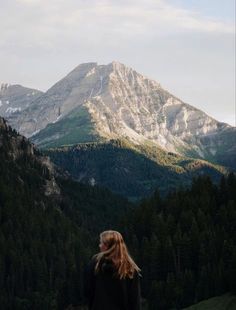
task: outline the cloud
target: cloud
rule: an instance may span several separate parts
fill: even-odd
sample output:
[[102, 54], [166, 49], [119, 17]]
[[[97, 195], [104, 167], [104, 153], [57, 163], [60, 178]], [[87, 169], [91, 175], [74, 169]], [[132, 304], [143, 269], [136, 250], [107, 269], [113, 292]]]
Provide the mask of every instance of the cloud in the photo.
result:
[[20, 54], [29, 53], [32, 57], [34, 54], [51, 52], [60, 50], [65, 52], [69, 49], [80, 48], [85, 48], [90, 49], [95, 47], [99, 50], [103, 47], [110, 48], [119, 47], [126, 44], [129, 46], [134, 43], [139, 42], [145, 44], [150, 44], [154, 40], [159, 40], [169, 36], [177, 36], [201, 34], [212, 36], [233, 36], [235, 32], [234, 25], [210, 18], [203, 17], [198, 13], [171, 5], [167, 0], [85, 0], [11, 0], [4, 3], [0, 12], [0, 33], [1, 37], [0, 44], [1, 49], [11, 54]]
[[[232, 88], [227, 80], [232, 81], [232, 74], [229, 68], [233, 68], [233, 57], [229, 51], [233, 51], [232, 45], [234, 41], [235, 29], [234, 25], [212, 17], [206, 17], [191, 9], [183, 9], [172, 4], [167, 0], [44, 0], [0, 0], [1, 9], [0, 14], [0, 55], [1, 79], [8, 77], [10, 82], [19, 78], [19, 83], [45, 89], [81, 62], [96, 61], [106, 64], [114, 59], [125, 63], [168, 86], [169, 91], [179, 89], [181, 97], [190, 88], [186, 81], [195, 86], [197, 92], [201, 88], [200, 83], [203, 79], [206, 86], [218, 75], [220, 84], [220, 79], [224, 78], [223, 85], [228, 93], [232, 94]], [[187, 96], [191, 104], [202, 98], [194, 91], [191, 100], [191, 93]], [[213, 106], [220, 96], [217, 92], [218, 86], [216, 90], [212, 88], [212, 100]], [[220, 64], [228, 70], [221, 70]]]
[[69, 0], [11, 0], [8, 5], [5, 4], [0, 14], [0, 20], [1, 24], [0, 33], [1, 37], [0, 46], [12, 51], [22, 49], [22, 51], [36, 49], [47, 51], [59, 48], [72, 47], [76, 44], [82, 45], [95, 46], [102, 41], [109, 46], [115, 46], [119, 40], [121, 44], [130, 40], [139, 40], [141, 35], [146, 40], [175, 34], [190, 33], [229, 34], [234, 34], [234, 25], [203, 17], [192, 11], [175, 7], [164, 0], [133, 0], [121, 1]]
[[1, 21], [5, 27], [6, 31], [10, 29], [15, 29], [15, 34], [20, 27], [22, 35], [28, 35], [32, 36], [32, 31], [37, 31], [41, 39], [44, 35], [47, 40], [60, 32], [69, 34], [77, 29], [81, 28], [91, 32], [102, 30], [106, 27], [106, 31], [114, 34], [119, 33], [123, 35], [140, 34], [154, 30], [156, 35], [160, 35], [164, 32], [166, 33], [173, 32], [175, 33], [187, 31], [226, 33], [234, 33], [234, 25], [224, 23], [220, 21], [205, 18], [194, 12], [178, 8], [163, 0], [139, 0], [135, 1], [131, 0], [123, 1], [81, 1], [69, 0], [65, 1], [59, 0], [19, 0], [11, 2], [6, 8], [5, 15], [1, 14]]

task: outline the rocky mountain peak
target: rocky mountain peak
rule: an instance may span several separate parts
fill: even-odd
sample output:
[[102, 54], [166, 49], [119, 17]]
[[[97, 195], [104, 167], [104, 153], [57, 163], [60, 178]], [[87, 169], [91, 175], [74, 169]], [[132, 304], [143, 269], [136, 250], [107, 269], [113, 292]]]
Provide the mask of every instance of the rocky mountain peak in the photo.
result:
[[70, 72], [65, 78], [67, 79], [68, 78], [73, 79], [78, 79], [78, 77], [83, 77], [92, 69], [97, 67], [97, 63], [95, 62], [90, 62], [88, 63], [84, 63], [79, 65]]
[[[121, 138], [127, 138], [137, 144], [152, 143], [161, 147], [167, 151], [204, 158], [215, 155], [219, 147], [219, 141], [214, 137], [230, 129], [229, 125], [218, 122], [203, 112], [182, 101], [161, 87], [159, 83], [146, 77], [121, 63], [114, 61], [107, 65], [99, 65], [95, 62], [81, 64], [53, 86], [45, 93], [40, 96], [18, 116], [11, 120], [11, 125], [27, 137], [34, 137], [34, 142], [41, 144], [38, 133], [46, 130], [45, 134], [39, 136], [48, 141], [59, 140], [63, 137], [63, 144], [84, 141], [89, 137], [90, 141], [94, 141], [93, 135], [97, 139], [107, 140]], [[235, 134], [230, 132], [230, 142]]]
[[112, 61], [111, 63], [106, 66], [108, 66], [112, 68], [112, 71], [119, 72], [123, 72], [132, 70], [134, 70], [129, 67], [125, 65], [124, 64], [117, 61]]

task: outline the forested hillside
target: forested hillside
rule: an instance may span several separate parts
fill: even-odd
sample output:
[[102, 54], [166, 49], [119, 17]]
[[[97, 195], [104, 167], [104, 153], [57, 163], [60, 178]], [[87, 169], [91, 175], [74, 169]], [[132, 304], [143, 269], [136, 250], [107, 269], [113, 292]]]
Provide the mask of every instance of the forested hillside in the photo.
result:
[[184, 157], [170, 152], [165, 151], [153, 144], [149, 143], [145, 145], [137, 145], [126, 139], [119, 139], [110, 141], [106, 143], [83, 143], [73, 146], [50, 149], [44, 151], [51, 159], [55, 164], [68, 171], [74, 179], [84, 183], [94, 183], [107, 188], [117, 193], [134, 200], [149, 196], [158, 188], [161, 194], [165, 195], [171, 190], [176, 189], [181, 186], [189, 186], [193, 177], [198, 175], [207, 174], [211, 176], [214, 181], [218, 182], [221, 176], [228, 171], [224, 167], [212, 164], [203, 160]]
[[6, 310], [22, 310], [63, 309], [71, 303], [77, 304], [83, 302], [83, 275], [84, 265], [98, 249], [98, 235], [101, 230], [116, 227], [116, 223], [119, 217], [128, 205], [126, 201], [120, 197], [115, 196], [106, 190], [84, 185], [68, 180], [55, 180], [53, 168], [49, 162], [23, 137], [7, 126], [3, 119], [0, 119], [0, 252], [0, 308]]

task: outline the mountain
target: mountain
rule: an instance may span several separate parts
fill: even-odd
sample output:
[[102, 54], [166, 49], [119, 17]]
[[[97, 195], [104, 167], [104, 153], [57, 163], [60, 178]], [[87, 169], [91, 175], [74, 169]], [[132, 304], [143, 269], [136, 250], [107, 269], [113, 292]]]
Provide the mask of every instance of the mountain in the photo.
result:
[[168, 153], [155, 145], [138, 145], [133, 143], [128, 140], [123, 139], [121, 140], [113, 140], [103, 143], [94, 142], [90, 143], [83, 143], [69, 147], [52, 148], [44, 152], [54, 163], [69, 172], [74, 179], [81, 182], [91, 184], [97, 184], [107, 188], [130, 199], [135, 200], [151, 195], [157, 188], [162, 195], [181, 186], [189, 186], [193, 177], [200, 175], [206, 174], [210, 175], [215, 182], [218, 182], [222, 174], [226, 174], [227, 170], [220, 166], [214, 165], [203, 160], [184, 157], [170, 152]]
[[31, 105], [32, 101], [33, 101], [43, 94], [44, 93], [40, 91], [35, 89], [27, 88], [20, 85], [12, 85], [5, 83], [1, 83], [0, 86], [0, 116], [1, 116], [8, 119], [10, 123], [13, 122], [13, 119], [18, 119], [22, 112]]
[[141, 145], [148, 141], [153, 143], [167, 151], [198, 158], [202, 158], [223, 164], [227, 166], [236, 167], [236, 128], [217, 121], [201, 111], [182, 101], [162, 88], [158, 82], [149, 79], [120, 63], [114, 62], [107, 65], [99, 65], [95, 63], [82, 64], [77, 67], [64, 78], [58, 82], [45, 93], [40, 96], [10, 124], [24, 135], [31, 138], [34, 143], [41, 147], [46, 148], [83, 142], [103, 141], [122, 138], [127, 138], [134, 143]]

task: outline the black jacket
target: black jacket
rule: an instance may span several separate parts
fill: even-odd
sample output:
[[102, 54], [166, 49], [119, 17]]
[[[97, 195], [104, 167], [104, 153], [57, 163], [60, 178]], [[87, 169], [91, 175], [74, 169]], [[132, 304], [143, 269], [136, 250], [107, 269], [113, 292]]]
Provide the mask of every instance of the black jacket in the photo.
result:
[[85, 280], [85, 295], [86, 295], [89, 307], [89, 310], [141, 310], [140, 280], [140, 276], [137, 272], [132, 279], [127, 278], [125, 279], [119, 279], [114, 276], [114, 269], [112, 263], [107, 260], [103, 260], [101, 266], [101, 270], [96, 275], [94, 271], [96, 263], [94, 258], [90, 263], [86, 271]]

